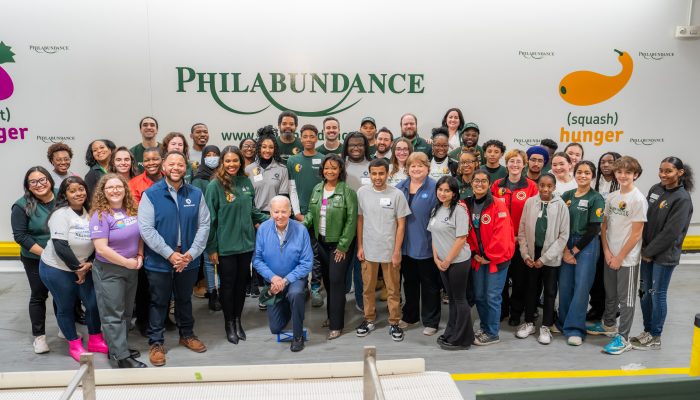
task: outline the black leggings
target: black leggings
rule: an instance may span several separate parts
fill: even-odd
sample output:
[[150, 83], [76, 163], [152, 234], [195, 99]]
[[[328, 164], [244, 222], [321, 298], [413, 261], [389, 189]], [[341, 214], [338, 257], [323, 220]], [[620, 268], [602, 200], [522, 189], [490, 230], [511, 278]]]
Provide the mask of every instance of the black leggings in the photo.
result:
[[[554, 310], [555, 300], [557, 295], [559, 267], [545, 266], [538, 268], [530, 268], [526, 266], [527, 270], [526, 272], [527, 284], [525, 302], [525, 322], [535, 323], [534, 315], [536, 310], [540, 292], [540, 281], [544, 288], [544, 296], [542, 325], [547, 327], [554, 325]], [[541, 247], [535, 247], [535, 261], [541, 257]]]
[[246, 289], [250, 277], [249, 270], [253, 252], [244, 253], [226, 256], [219, 256], [219, 264], [218, 271], [221, 279], [219, 293], [225, 321], [232, 321], [235, 317], [240, 319], [245, 301]]
[[474, 339], [473, 325], [471, 319], [471, 309], [466, 297], [467, 289], [470, 283], [469, 279], [471, 267], [469, 260], [463, 262], [451, 264], [447, 271], [439, 271], [444, 285], [447, 289], [449, 300], [449, 318], [444, 333], [445, 341], [455, 345], [464, 346], [470, 346]]
[[[424, 327], [438, 328], [441, 310], [440, 287], [441, 280], [439, 271], [432, 258], [426, 259], [415, 259], [408, 256], [404, 255], [401, 262], [401, 274], [404, 280], [403, 284], [405, 296], [405, 302], [403, 308], [403, 320], [408, 323], [415, 323], [422, 319]], [[466, 296], [466, 286], [463, 290]], [[448, 296], [450, 289], [448, 288]]]
[[321, 269], [322, 280], [327, 294], [327, 314], [329, 321], [329, 330], [342, 330], [344, 326], [344, 315], [346, 299], [345, 294], [345, 282], [347, 270], [354, 251], [352, 244], [342, 261], [336, 262], [334, 253], [336, 249], [337, 243], [326, 243], [319, 239], [318, 244], [318, 253]]
[[[39, 274], [39, 259], [35, 259], [22, 256], [20, 258], [23, 265], [29, 282], [30, 288], [29, 314], [32, 327], [32, 333], [34, 337], [38, 336], [45, 335], [46, 303], [48, 297], [49, 291], [42, 281]], [[54, 312], [56, 312], [56, 306], [54, 302]]]

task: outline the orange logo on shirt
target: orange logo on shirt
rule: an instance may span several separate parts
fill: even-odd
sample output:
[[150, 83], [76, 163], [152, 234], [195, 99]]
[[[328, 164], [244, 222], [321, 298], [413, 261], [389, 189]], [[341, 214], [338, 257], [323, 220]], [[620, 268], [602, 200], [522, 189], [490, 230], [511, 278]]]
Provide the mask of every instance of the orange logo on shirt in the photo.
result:
[[596, 209], [596, 213], [595, 211], [597, 217], [601, 217], [603, 214], [603, 209], [601, 208]]
[[481, 222], [486, 225], [490, 223], [491, 222], [491, 218], [490, 215], [486, 214], [483, 214], [481, 218]]
[[664, 201], [661, 201], [659, 205], [659, 209], [663, 209], [668, 207], [668, 204], [666, 200], [662, 200]]
[[618, 207], [619, 209], [624, 211], [626, 209], [626, 205], [627, 206], [625, 201], [620, 201], [618, 205]]
[[296, 164], [295, 164], [294, 168], [295, 172], [299, 173], [301, 171], [302, 167], [302, 165], [298, 163]]
[[499, 196], [503, 196], [505, 193], [505, 188], [499, 188], [498, 193]]
[[261, 168], [259, 167], [255, 167], [253, 170], [253, 175], [259, 175], [261, 172]]
[[230, 203], [233, 202], [234, 198], [234, 195], [230, 192], [225, 192], [226, 200], [226, 201]]
[[565, 203], [567, 207], [570, 207], [571, 203], [571, 200], [570, 199], [565, 202]]
[[299, 149], [297, 147], [293, 147], [295, 148], [292, 148], [292, 154], [296, 155], [297, 154], [299, 153]]
[[526, 196], [526, 193], [522, 191], [520, 191], [516, 193], [516, 198], [521, 201], [525, 200]]

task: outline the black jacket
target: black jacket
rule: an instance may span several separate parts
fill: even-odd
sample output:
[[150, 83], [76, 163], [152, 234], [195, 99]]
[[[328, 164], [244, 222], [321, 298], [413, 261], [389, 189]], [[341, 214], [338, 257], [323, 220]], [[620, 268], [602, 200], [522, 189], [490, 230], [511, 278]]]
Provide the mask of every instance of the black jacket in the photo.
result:
[[678, 265], [680, 259], [683, 242], [688, 230], [693, 211], [693, 207], [690, 195], [683, 186], [668, 190], [660, 184], [656, 184], [649, 191], [647, 198], [648, 203], [647, 222], [644, 227], [643, 232], [642, 256], [653, 259], [655, 263], [663, 265]]

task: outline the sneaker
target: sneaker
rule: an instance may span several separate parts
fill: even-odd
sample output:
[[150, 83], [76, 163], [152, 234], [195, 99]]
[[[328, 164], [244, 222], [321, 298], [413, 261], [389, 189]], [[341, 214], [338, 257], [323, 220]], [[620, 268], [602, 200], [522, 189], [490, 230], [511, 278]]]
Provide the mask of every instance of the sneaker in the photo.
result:
[[549, 328], [545, 326], [541, 326], [540, 328], [540, 332], [537, 340], [540, 344], [547, 345], [551, 343], [552, 339], [552, 335]]
[[646, 351], [647, 350], [659, 350], [661, 347], [661, 340], [660, 336], [652, 336], [650, 335], [642, 342], [630, 340], [630, 343], [633, 349], [638, 350]]
[[266, 304], [258, 303], [258, 306], [259, 310], [264, 311], [266, 311], [268, 306]]
[[557, 324], [553, 324], [553, 325], [549, 327], [550, 332], [553, 334], [561, 334], [561, 332], [556, 325]]
[[315, 289], [317, 290], [311, 290], [311, 305], [316, 308], [321, 307], [324, 305], [324, 301], [319, 289]]
[[438, 330], [437, 328], [431, 327], [425, 327], [423, 331], [423, 334], [427, 336], [431, 336], [436, 334]]
[[475, 337], [473, 344], [479, 346], [485, 346], [498, 343], [500, 342], [500, 340], [499, 336], [493, 336], [488, 334], [484, 332], [481, 332], [481, 336]]
[[516, 331], [515, 335], [517, 338], [524, 339], [531, 335], [535, 333], [535, 327], [533, 323], [526, 322], [518, 327], [517, 331]]
[[149, 353], [149, 359], [150, 363], [154, 366], [161, 366], [165, 365], [166, 361], [165, 355], [167, 351], [163, 345], [159, 343], [155, 343], [150, 346]]
[[441, 298], [442, 304], [449, 304], [449, 297], [447, 291], [443, 291], [442, 293], [442, 297]]
[[187, 337], [180, 337], [179, 343], [184, 346], [193, 351], [199, 353], [204, 353], [207, 349], [203, 342], [196, 337], [198, 336], [189, 336]]
[[403, 320], [400, 320], [398, 324], [398, 326], [402, 329], [407, 329], [412, 326], [416, 324], [417, 323], [409, 323]]
[[645, 331], [642, 332], [642, 333], [637, 336], [633, 337], [630, 338], [630, 344], [632, 344], [633, 348], [636, 349], [639, 347], [643, 347], [645, 348], [639, 350], [647, 350], [646, 345], [650, 342], [652, 337], [650, 333]]
[[298, 352], [302, 351], [305, 347], [304, 342], [304, 338], [305, 337], [302, 336], [298, 337], [293, 337], [293, 339], [290, 345], [290, 350], [293, 352]]
[[400, 328], [398, 324], [394, 325], [391, 325], [389, 329], [389, 334], [392, 339], [393, 340], [399, 342], [397, 341], [402, 341], [404, 338], [404, 333], [402, 328]]
[[174, 312], [175, 306], [175, 301], [173, 300], [171, 300], [169, 304], [169, 314], [174, 315], [175, 311]]
[[623, 337], [618, 334], [602, 349], [602, 352], [612, 355], [618, 355], [623, 353], [632, 349], [632, 345]]
[[202, 278], [193, 289], [193, 295], [196, 297], [200, 298], [204, 298], [208, 291], [206, 281]]
[[250, 297], [253, 298], [258, 298], [260, 295], [260, 290], [258, 286], [256, 285], [252, 285], [250, 291]]
[[583, 339], [579, 336], [570, 336], [567, 340], [567, 344], [571, 346], [581, 346], [583, 341], [581, 340]]
[[36, 354], [41, 354], [48, 353], [50, 350], [48, 345], [46, 341], [46, 336], [44, 335], [39, 335], [41, 336], [36, 336], [34, 339], [33, 345], [34, 351]]
[[246, 286], [245, 297], [250, 297], [251, 295], [251, 285], [249, 284], [247, 285]]
[[595, 322], [595, 323], [590, 325], [586, 325], [586, 330], [588, 334], [595, 335], [602, 335], [610, 337], [615, 337], [617, 334], [617, 330], [616, 326], [609, 327], [604, 324], [600, 321]]
[[364, 320], [356, 329], [356, 335], [359, 337], [365, 337], [372, 331], [376, 329], [374, 321], [370, 321]]

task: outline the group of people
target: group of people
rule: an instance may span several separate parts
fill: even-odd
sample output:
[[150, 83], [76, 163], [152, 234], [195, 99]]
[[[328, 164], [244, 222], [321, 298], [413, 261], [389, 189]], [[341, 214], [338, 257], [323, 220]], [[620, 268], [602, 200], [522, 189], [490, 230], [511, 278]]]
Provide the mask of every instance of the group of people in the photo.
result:
[[[291, 351], [304, 350], [304, 317], [307, 294], [313, 307], [323, 307], [326, 292], [328, 341], [343, 335], [347, 294], [354, 285], [355, 305], [365, 316], [354, 332], [361, 338], [377, 328], [377, 289], [388, 306], [388, 333], [394, 341], [404, 340], [404, 330], [420, 323], [428, 337], [439, 333], [443, 301], [450, 305], [446, 324], [436, 343], [444, 350], [463, 350], [500, 342], [500, 322], [507, 319], [520, 340], [534, 334], [540, 344], [550, 344], [553, 333], [561, 332], [569, 345], [580, 346], [588, 333], [612, 337], [603, 352], [618, 355], [630, 349], [658, 349], [667, 309], [667, 291], [693, 211], [689, 193], [694, 187], [693, 170], [677, 157], [665, 157], [659, 165], [659, 182], [644, 195], [634, 184], [643, 171], [637, 159], [612, 152], [602, 154], [597, 165], [585, 159], [583, 145], [571, 142], [562, 153], [551, 139], [525, 150], [509, 149], [495, 138], [479, 145], [480, 129], [453, 107], [427, 140], [418, 135], [416, 115], [403, 114], [398, 137], [369, 117], [341, 139], [339, 119], [330, 116], [323, 121], [324, 144], [318, 145], [319, 128], [309, 123], [298, 128], [298, 116], [288, 111], [279, 114], [277, 128], [268, 125], [236, 146], [212, 146], [206, 124], [193, 124], [189, 139], [175, 131], [157, 142], [158, 122], [151, 116], [139, 121], [142, 142], [128, 149], [104, 138], [92, 141], [85, 154], [89, 171], [84, 179], [71, 172], [72, 148], [61, 142], [48, 147], [50, 170], [36, 165], [24, 177], [24, 194], [12, 207], [12, 226], [31, 288], [29, 311], [36, 353], [49, 352], [45, 332], [46, 299], [51, 291], [59, 327], [76, 361], [86, 349], [75, 325], [79, 320], [88, 326], [87, 351], [106, 353], [121, 368], [145, 367], [126, 339], [132, 324], [149, 340], [149, 362], [156, 367], [166, 364], [164, 336], [173, 312], [182, 345], [195, 352], [206, 352], [206, 345], [193, 333], [192, 292], [209, 298], [209, 309], [223, 312], [226, 339], [234, 344], [247, 340], [242, 321], [245, 297], [257, 297], [259, 309], [267, 311], [271, 333], [280, 333], [292, 322]], [[630, 338], [638, 286], [645, 331]], [[480, 322], [475, 332], [470, 313], [476, 305]]]

